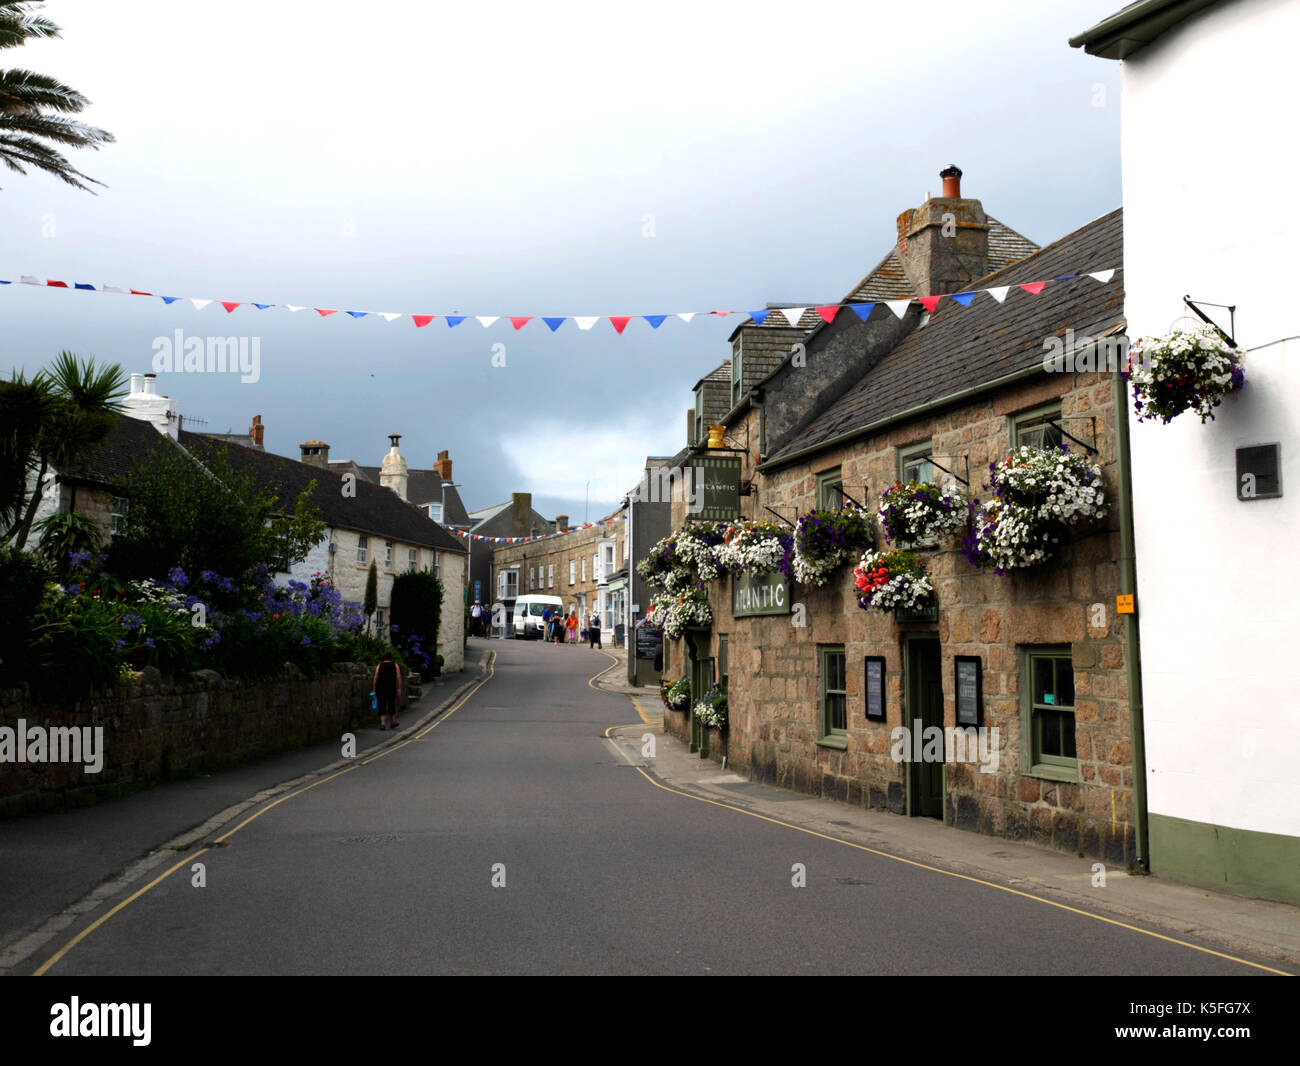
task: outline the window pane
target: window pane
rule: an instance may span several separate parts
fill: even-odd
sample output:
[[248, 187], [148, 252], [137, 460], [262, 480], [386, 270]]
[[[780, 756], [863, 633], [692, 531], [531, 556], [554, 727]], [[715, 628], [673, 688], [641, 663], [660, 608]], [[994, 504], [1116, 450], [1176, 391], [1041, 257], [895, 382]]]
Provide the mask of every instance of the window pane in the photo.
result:
[[1056, 698], [1056, 705], [1064, 707], [1073, 707], [1075, 700], [1072, 662], [1063, 658], [1056, 660], [1056, 679], [1057, 683]]
[[829, 727], [838, 730], [846, 730], [846, 700], [844, 695], [827, 695]]
[[1059, 756], [1061, 743], [1059, 717], [1056, 712], [1041, 709], [1038, 713], [1040, 724], [1040, 755]]
[[903, 472], [903, 482], [915, 481], [919, 483], [934, 482], [934, 468], [927, 454], [908, 458], [904, 463]]
[[1032, 702], [1037, 705], [1055, 703], [1055, 687], [1053, 675], [1053, 659], [1046, 657], [1035, 657], [1032, 659], [1033, 673]]

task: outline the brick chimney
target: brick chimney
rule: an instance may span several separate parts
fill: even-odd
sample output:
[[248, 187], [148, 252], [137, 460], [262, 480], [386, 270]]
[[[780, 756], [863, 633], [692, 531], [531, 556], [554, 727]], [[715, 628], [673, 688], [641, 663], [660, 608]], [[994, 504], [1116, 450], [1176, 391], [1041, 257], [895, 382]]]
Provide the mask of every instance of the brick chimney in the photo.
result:
[[263, 440], [264, 428], [260, 415], [255, 415], [252, 420], [249, 433], [252, 443], [256, 448], [262, 449], [264, 446], [264, 438]]
[[328, 469], [328, 462], [330, 445], [319, 440], [300, 443], [301, 457], [300, 462], [323, 469]]
[[569, 527], [569, 516], [565, 515], [557, 515], [556, 520], [556, 524], [557, 532], [567, 530]]
[[390, 451], [383, 457], [380, 473], [380, 484], [396, 493], [405, 502], [408, 495], [408, 466], [399, 449], [400, 434], [390, 434]]
[[906, 210], [897, 219], [897, 248], [909, 281], [920, 295], [944, 294], [961, 291], [988, 272], [988, 222], [979, 200], [962, 197], [960, 186], [962, 171], [954, 164], [941, 170], [942, 196], [928, 199], [919, 208]]
[[433, 464], [433, 471], [440, 475], [442, 481], [452, 482], [452, 462], [449, 457], [449, 452], [445, 450], [438, 453], [437, 461]]

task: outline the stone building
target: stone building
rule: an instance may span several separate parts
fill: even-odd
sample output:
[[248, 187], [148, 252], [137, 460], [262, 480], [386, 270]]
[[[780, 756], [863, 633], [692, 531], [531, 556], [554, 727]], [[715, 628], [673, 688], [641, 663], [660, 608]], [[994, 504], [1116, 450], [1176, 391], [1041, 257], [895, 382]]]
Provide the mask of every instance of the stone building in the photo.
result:
[[[1069, 373], [1046, 368], [1043, 353], [1123, 330], [1120, 211], [1112, 212], [1041, 250], [985, 215], [979, 201], [961, 197], [957, 168], [948, 168], [943, 195], [900, 215], [896, 248], [847, 297], [859, 305], [778, 328], [784, 359], [755, 381], [745, 366], [766, 368], [778, 349], [758, 346], [766, 327], [751, 322], [733, 334], [732, 364], [740, 384], [724, 419], [726, 453], [695, 443], [687, 463], [724, 455], [740, 457], [740, 514], [794, 524], [800, 514], [852, 500], [872, 510], [885, 490], [898, 481], [969, 481], [966, 494], [984, 499], [988, 465], [1020, 446], [1067, 446], [1099, 463], [1111, 505], [1107, 518], [1067, 540], [1047, 564], [998, 575], [971, 565], [954, 537], [923, 550], [937, 593], [937, 611], [908, 618], [859, 608], [850, 562], [823, 588], [774, 581], [770, 597], [738, 595], [737, 578], [708, 583], [713, 623], [667, 645], [665, 677], [691, 679], [696, 692], [715, 680], [727, 685], [730, 723], [725, 737], [693, 728], [690, 714], [665, 711], [665, 726], [757, 780], [1015, 839], [1025, 838], [1122, 863], [1138, 861], [1124, 631], [1114, 607], [1124, 584], [1118, 500], [1124, 473], [1115, 423], [1115, 376], [1080, 367]], [[980, 758], [955, 750], [957, 662], [979, 686]], [[950, 730], [938, 754], [924, 753], [899, 731]], [[673, 502], [673, 528], [686, 522], [686, 502], [680, 492]], [[867, 673], [884, 699], [869, 717]]]
[[565, 610], [575, 610], [584, 626], [587, 616], [594, 612], [601, 616], [602, 643], [613, 643], [616, 625], [626, 625], [629, 590], [627, 510], [626, 505], [600, 521], [582, 526], [570, 526], [566, 515], [556, 517], [556, 532], [519, 542], [492, 546], [492, 564], [497, 590], [514, 590], [514, 596], [497, 596], [509, 612], [515, 596], [530, 594], [556, 595], [562, 599]]

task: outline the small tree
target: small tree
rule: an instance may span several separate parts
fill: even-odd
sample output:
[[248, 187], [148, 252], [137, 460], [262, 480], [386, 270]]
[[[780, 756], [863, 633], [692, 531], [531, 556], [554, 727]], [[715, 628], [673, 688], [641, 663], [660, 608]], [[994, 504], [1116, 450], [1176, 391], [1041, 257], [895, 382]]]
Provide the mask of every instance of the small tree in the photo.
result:
[[319, 510], [310, 501], [314, 481], [292, 501], [282, 497], [281, 490], [258, 480], [251, 472], [233, 470], [222, 445], [199, 449], [192, 456], [160, 435], [150, 452], [124, 480], [123, 488], [131, 503], [128, 533], [112, 542], [108, 561], [111, 569], [126, 576], [159, 576], [177, 566], [191, 576], [208, 569], [240, 583], [248, 583], [262, 566], [274, 571], [302, 560], [325, 533]]
[[418, 664], [423, 673], [437, 674], [437, 644], [441, 612], [445, 591], [443, 583], [431, 570], [405, 572], [394, 579], [391, 600], [391, 613], [397, 641], [409, 663]]
[[377, 609], [378, 601], [378, 579], [376, 561], [372, 559], [369, 568], [364, 596], [363, 609], [367, 619], [367, 629], [369, 632], [372, 617]]

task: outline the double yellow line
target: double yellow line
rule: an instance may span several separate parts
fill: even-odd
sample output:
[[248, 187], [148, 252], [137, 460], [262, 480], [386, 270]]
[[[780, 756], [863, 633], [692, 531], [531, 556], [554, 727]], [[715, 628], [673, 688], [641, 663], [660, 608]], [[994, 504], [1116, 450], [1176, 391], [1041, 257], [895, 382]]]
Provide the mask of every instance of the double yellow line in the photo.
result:
[[70, 940], [34, 972], [33, 976], [43, 976], [79, 943], [106, 922], [182, 867], [195, 861], [198, 857], [224, 842], [240, 830], [282, 803], [371, 763], [425, 736], [466, 703], [494, 675], [495, 653], [491, 651], [488, 666], [488, 673], [468, 690], [453, 706], [416, 734], [369, 757], [281, 797], [266, 805], [231, 829], [214, 839], [213, 843], [183, 858], [147, 884], [117, 904]]
[[632, 760], [610, 734], [613, 729], [638, 728], [635, 723], [630, 726], [613, 726], [606, 730], [605, 736], [618, 753], [642, 775], [654, 787], [674, 795], [715, 806], [841, 845], [934, 873], [1001, 891], [1160, 940], [1280, 976], [1293, 976], [1287, 972], [1206, 948], [1032, 894], [978, 878], [933, 866], [786, 822], [721, 802], [672, 788], [656, 780]]

